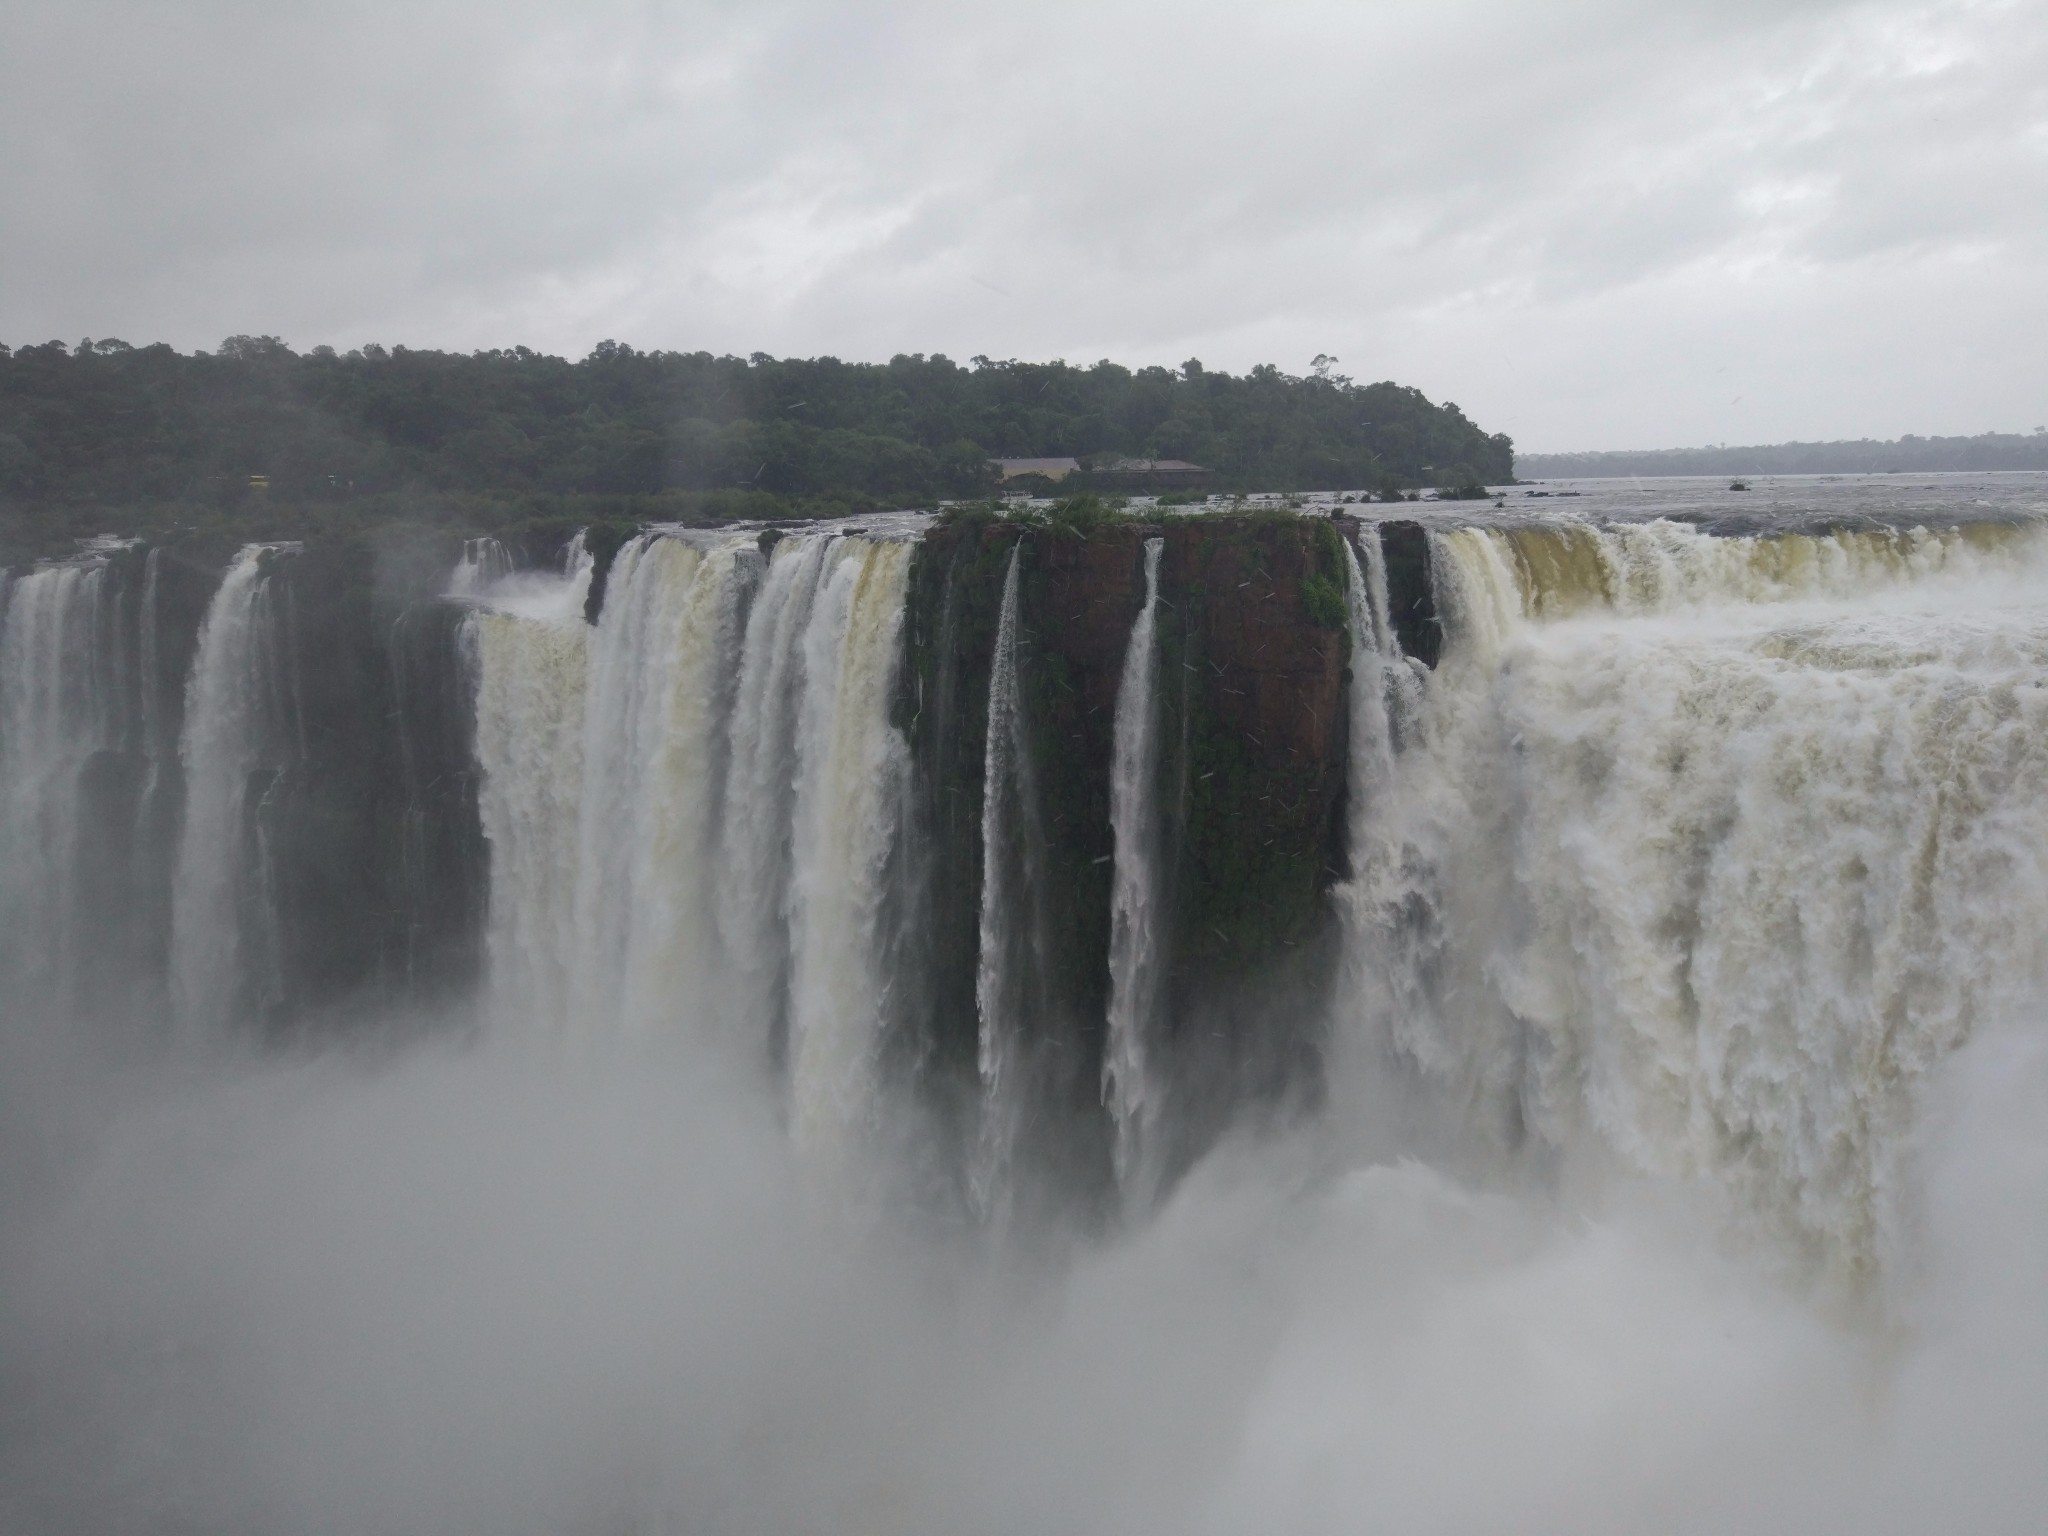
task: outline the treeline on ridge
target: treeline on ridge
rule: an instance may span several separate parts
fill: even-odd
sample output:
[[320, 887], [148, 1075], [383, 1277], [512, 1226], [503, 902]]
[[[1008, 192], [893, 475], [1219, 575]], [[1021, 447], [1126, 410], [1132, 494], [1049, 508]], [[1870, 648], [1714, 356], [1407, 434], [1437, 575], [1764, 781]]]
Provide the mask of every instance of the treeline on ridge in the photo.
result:
[[747, 508], [828, 501], [852, 511], [989, 495], [997, 486], [991, 457], [1124, 456], [1189, 459], [1213, 471], [1212, 490], [1382, 489], [1511, 479], [1512, 444], [1408, 386], [1354, 383], [1326, 367], [1295, 377], [1266, 364], [1236, 376], [1189, 361], [1178, 369], [899, 356], [883, 364], [636, 350], [609, 340], [575, 362], [521, 348], [464, 354], [371, 345], [344, 354], [322, 346], [300, 355], [273, 337], [236, 337], [211, 354], [105, 340], [0, 348], [0, 505], [11, 517], [84, 530], [99, 518], [83, 509], [244, 507], [253, 496], [301, 507], [411, 498], [417, 515], [443, 500], [456, 520], [491, 522], [564, 498], [691, 498]]

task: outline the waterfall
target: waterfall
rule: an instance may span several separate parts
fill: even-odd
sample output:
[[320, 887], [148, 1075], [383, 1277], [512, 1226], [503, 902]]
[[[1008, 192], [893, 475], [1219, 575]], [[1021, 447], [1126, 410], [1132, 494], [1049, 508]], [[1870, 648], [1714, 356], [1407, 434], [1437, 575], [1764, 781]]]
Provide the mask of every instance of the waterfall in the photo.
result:
[[[891, 535], [653, 528], [619, 549], [596, 623], [584, 619], [593, 563], [580, 540], [547, 570], [519, 571], [485, 540], [466, 546], [445, 603], [370, 630], [371, 608], [295, 612], [313, 570], [286, 546], [244, 547], [209, 597], [175, 552], [105, 544], [6, 578], [0, 597], [0, 948], [11, 995], [84, 1019], [168, 997], [190, 1029], [345, 1000], [466, 945], [477, 818], [488, 852], [488, 1016], [544, 1035], [673, 1038], [781, 1072], [794, 1139], [821, 1165], [847, 1163], [881, 1123], [892, 1070], [920, 1050], [928, 1084], [979, 1105], [966, 1174], [972, 1204], [1000, 1220], [1066, 1167], [1093, 1177], [1104, 1128], [1127, 1206], [1151, 1203], [1178, 1066], [1165, 1041], [1165, 731], [1162, 539], [1143, 543], [1145, 594], [1126, 635], [1129, 569], [1110, 565], [1074, 690], [1026, 635], [1025, 593], [1056, 590], [1007, 529], [954, 545], [918, 589], [934, 605], [913, 688], [902, 677], [914, 544]], [[2048, 526], [2039, 521], [1718, 537], [1676, 522], [1614, 524], [1557, 513], [1519, 527], [1357, 528], [1344, 553], [1349, 639], [1348, 871], [1332, 894], [1336, 959], [1331, 1097], [1392, 1150], [1516, 1177], [1588, 1169], [1701, 1181], [1776, 1249], [1851, 1281], [1887, 1262], [1922, 1085], [1965, 1040], [2028, 1011], [2048, 975]], [[922, 797], [965, 807], [945, 838], [918, 845], [903, 723], [938, 689], [955, 749]], [[1072, 913], [1052, 906], [1078, 864], [1108, 928], [1082, 1012]], [[949, 933], [923, 977], [898, 972], [934, 907], [903, 896], [942, 848]], [[1033, 753], [1065, 709], [1087, 718], [1098, 801]], [[321, 639], [384, 644], [391, 669], [351, 680], [294, 671]], [[984, 659], [989, 678], [976, 827], [970, 688]], [[904, 994], [935, 975], [947, 1001], [921, 1011]], [[458, 629], [473, 678], [445, 667]]]
[[563, 572], [573, 581], [586, 576], [595, 562], [588, 549], [586, 531], [580, 530], [565, 545], [560, 557], [560, 565]]
[[[1350, 873], [1334, 894], [1343, 932], [1339, 982], [1342, 1009], [1373, 1045], [1408, 1063], [1438, 1065], [1420, 1042], [1416, 1022], [1436, 1016], [1429, 985], [1436, 972], [1437, 913], [1443, 899], [1433, 879], [1438, 864], [1431, 851], [1412, 846], [1420, 818], [1402, 809], [1422, 771], [1406, 773], [1397, 748], [1423, 705], [1424, 683], [1402, 653], [1390, 617], [1384, 553], [1376, 526], [1361, 527], [1357, 546], [1346, 542], [1348, 623], [1351, 639], [1346, 833]], [[1455, 1118], [1454, 1109], [1440, 1112], [1440, 1119]]]
[[476, 667], [475, 751], [483, 776], [478, 807], [490, 859], [486, 960], [490, 1014], [505, 1023], [557, 1027], [566, 1023], [577, 951], [575, 912], [577, 854], [583, 786], [584, 723], [590, 632], [579, 610], [570, 616], [527, 617], [482, 610], [467, 620], [467, 642]]
[[719, 931], [732, 968], [731, 1006], [735, 1020], [767, 1021], [770, 1051], [785, 1055], [791, 956], [789, 932], [796, 793], [802, 771], [798, 727], [806, 684], [805, 645], [816, 600], [837, 541], [818, 537], [780, 540], [748, 620], [734, 708], [729, 789], [718, 868]]
[[255, 775], [280, 766], [298, 744], [299, 730], [281, 606], [274, 601], [272, 559], [295, 546], [245, 545], [229, 568], [204, 616], [187, 691], [180, 755], [186, 789], [184, 820], [172, 882], [170, 988], [175, 1014], [186, 1027], [213, 1028], [231, 1019], [246, 1003], [276, 1000], [274, 906], [269, 898], [263, 832], [248, 798]]
[[1350, 727], [1347, 796], [1347, 839], [1353, 875], [1343, 895], [1348, 908], [1356, 908], [1384, 860], [1383, 834], [1387, 823], [1382, 800], [1392, 791], [1395, 770], [1393, 731], [1389, 700], [1392, 672], [1400, 663], [1398, 647], [1388, 623], [1384, 565], [1375, 528], [1361, 533], [1369, 556], [1363, 570], [1356, 547], [1345, 541], [1351, 679], [1348, 700]]
[[1359, 1045], [1400, 1071], [1488, 1157], [1532, 1146], [1641, 1173], [1708, 1178], [1731, 1192], [1741, 1223], [1847, 1280], [1880, 1266], [1899, 1239], [1901, 1173], [1920, 1084], [1938, 1061], [1987, 1022], [2024, 1018], [2048, 973], [2048, 703], [2036, 680], [2048, 655], [2048, 540], [2036, 525], [1721, 538], [1671, 524], [1451, 530], [1430, 535], [1447, 648], [1398, 753], [1385, 751], [1371, 728], [1356, 731], [1347, 968]]
[[1403, 785], [1396, 764], [1404, 734], [1413, 734], [1427, 672], [1404, 657], [1390, 617], [1385, 560], [1377, 528], [1369, 525], [1360, 530], [1357, 544], [1345, 541], [1350, 659], [1347, 845], [1353, 870], [1339, 893], [1340, 904], [1351, 927], [1376, 923], [1397, 898], [1390, 884], [1400, 879], [1402, 818], [1393, 804]]
[[751, 534], [699, 543], [657, 530], [626, 545], [611, 570], [604, 612], [593, 630], [561, 595], [589, 569], [573, 559], [552, 597], [524, 573], [487, 586], [467, 626], [478, 672], [476, 754], [484, 774], [479, 803], [492, 863], [488, 950], [492, 992], [505, 1016], [582, 1032], [709, 1032], [744, 1049], [784, 1047], [798, 1141], [830, 1155], [873, 1117], [886, 982], [877, 955], [883, 866], [893, 843], [907, 749], [890, 718], [911, 545], [827, 534], [783, 538], [765, 563]]
[[79, 908], [78, 876], [84, 772], [94, 754], [120, 745], [121, 716], [103, 644], [110, 572], [104, 560], [83, 560], [36, 570], [9, 583], [0, 630], [0, 924], [10, 985], [66, 1006], [96, 925]]
[[606, 605], [590, 656], [577, 865], [577, 988], [571, 1004], [576, 1018], [618, 1021], [633, 1029], [665, 1028], [687, 1014], [694, 1025], [719, 1014], [714, 859], [732, 681], [738, 669], [743, 607], [761, 563], [749, 542], [726, 541], [706, 551], [673, 537], [650, 533], [622, 549], [611, 571]]
[[1156, 537], [1144, 541], [1146, 595], [1129, 637], [1117, 698], [1110, 792], [1114, 855], [1110, 948], [1111, 980], [1102, 1094], [1115, 1128], [1114, 1159], [1117, 1179], [1129, 1200], [1148, 1202], [1155, 1131], [1162, 1093], [1149, 1058], [1160, 982], [1159, 837], [1156, 785], [1159, 772], [1159, 707], [1156, 695], [1155, 638], [1158, 572], [1165, 539]]
[[141, 746], [150, 766], [145, 801], [152, 800], [158, 791], [162, 768], [171, 751], [160, 686], [162, 665], [162, 548], [150, 547], [145, 557], [143, 593], [138, 617], [139, 711]]
[[464, 540], [460, 557], [446, 588], [448, 597], [474, 600], [482, 597], [513, 574], [514, 565], [509, 550], [497, 538], [479, 537]]
[[979, 1022], [978, 1065], [982, 1091], [982, 1120], [970, 1174], [970, 1192], [975, 1205], [984, 1215], [994, 1212], [1003, 1198], [1025, 1111], [1020, 1056], [1023, 1013], [1015, 995], [1023, 978], [1017, 975], [1019, 926], [1031, 927], [1025, 909], [1025, 873], [1016, 852], [1017, 824], [1023, 820], [1025, 794], [1017, 635], [1021, 540], [1012, 545], [1006, 568], [989, 676], [982, 809], [983, 870], [975, 992]]
[[[464, 624], [464, 642], [475, 676], [474, 754], [482, 775], [477, 808], [490, 863], [484, 948], [488, 1015], [507, 1026], [537, 1030], [567, 1028], [579, 957], [576, 918], [579, 840], [583, 823], [585, 727], [592, 630], [583, 617], [590, 575], [578, 534], [560, 572], [510, 572], [478, 585], [469, 596], [478, 606]], [[449, 585], [455, 589], [471, 559], [468, 549]]]
[[791, 1011], [791, 1078], [796, 1138], [805, 1149], [849, 1149], [875, 1111], [885, 985], [877, 955], [883, 869], [892, 839], [909, 749], [889, 720], [911, 547], [903, 543], [836, 540], [832, 567], [807, 631], [804, 651], [806, 686], [800, 718], [799, 775], [794, 810], [794, 964]]
[[527, 572], [504, 577], [481, 593], [486, 607], [469, 621], [478, 675], [476, 753], [485, 775], [479, 809], [492, 860], [488, 953], [492, 990], [505, 1014], [552, 1028], [650, 1031], [703, 1023], [716, 1015], [719, 949], [714, 879], [726, 736], [746, 603], [761, 564], [748, 541], [728, 539], [708, 549], [656, 532], [632, 540], [617, 557], [601, 622], [594, 631], [580, 618], [589, 562], [570, 555], [564, 577]]

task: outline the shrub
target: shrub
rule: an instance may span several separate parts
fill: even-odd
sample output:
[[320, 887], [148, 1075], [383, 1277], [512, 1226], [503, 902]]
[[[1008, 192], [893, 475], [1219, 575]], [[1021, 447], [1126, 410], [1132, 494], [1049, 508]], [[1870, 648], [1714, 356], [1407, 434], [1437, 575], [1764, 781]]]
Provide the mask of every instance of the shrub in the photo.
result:
[[1101, 528], [1123, 514], [1123, 502], [1119, 499], [1115, 501], [1093, 494], [1082, 494], [1059, 500], [1049, 510], [1049, 520], [1055, 529], [1085, 536]]
[[1348, 614], [1344, 596], [1334, 581], [1319, 571], [1304, 577], [1300, 589], [1304, 612], [1309, 621], [1320, 628], [1338, 630], [1345, 626]]

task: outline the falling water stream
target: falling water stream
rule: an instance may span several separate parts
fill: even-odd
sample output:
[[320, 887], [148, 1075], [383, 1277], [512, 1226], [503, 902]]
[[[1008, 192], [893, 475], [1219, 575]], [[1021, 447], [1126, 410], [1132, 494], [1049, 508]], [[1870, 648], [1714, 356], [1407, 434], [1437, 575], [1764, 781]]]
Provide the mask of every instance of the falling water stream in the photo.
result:
[[1005, 1200], [1024, 1109], [1018, 1014], [1020, 928], [1030, 927], [1021, 843], [1028, 795], [1026, 752], [1019, 695], [1018, 601], [1022, 540], [1017, 541], [1008, 555], [990, 669], [981, 815], [982, 883], [975, 996], [978, 1016], [978, 1064], [981, 1086], [981, 1121], [971, 1169], [971, 1191], [977, 1209], [986, 1214], [998, 1211]]
[[270, 568], [291, 546], [249, 545], [242, 550], [228, 570], [203, 620], [188, 688], [180, 755], [187, 794], [171, 894], [170, 992], [175, 1013], [188, 1030], [215, 1029], [232, 1020], [243, 1007], [274, 994], [274, 980], [259, 973], [274, 951], [268, 928], [273, 909], [261, 888], [266, 875], [262, 833], [249, 802], [253, 774], [284, 763], [295, 735], [294, 692]]
[[87, 929], [77, 910], [77, 852], [80, 838], [81, 776], [91, 754], [118, 744], [118, 698], [112, 697], [101, 643], [108, 571], [103, 561], [82, 561], [33, 571], [8, 582], [0, 615], [0, 797], [5, 817], [0, 823], [0, 942], [13, 986], [63, 1007], [79, 963], [77, 948]]
[[629, 543], [611, 569], [601, 622], [584, 624], [578, 573], [562, 578], [552, 609], [529, 577], [507, 576], [499, 585], [514, 611], [498, 611], [490, 589], [470, 624], [479, 670], [477, 753], [485, 771], [482, 812], [493, 861], [492, 974], [507, 1013], [555, 1031], [685, 1033], [786, 1057], [799, 1143], [844, 1145], [874, 1116], [884, 990], [875, 955], [882, 870], [892, 839], [905, 747], [889, 716], [910, 545], [822, 533], [782, 538], [765, 561], [752, 536], [697, 542], [656, 532]]
[[473, 600], [483, 598], [513, 575], [516, 567], [510, 551], [500, 539], [486, 536], [464, 540], [461, 555], [448, 583], [447, 595], [453, 598]]
[[878, 924], [884, 866], [895, 831], [899, 780], [907, 766], [907, 747], [890, 721], [889, 702], [894, 681], [910, 547], [902, 543], [836, 539], [804, 642], [806, 689], [799, 718], [795, 770], [790, 1072], [798, 1145], [847, 1153], [881, 1113], [878, 1072], [884, 1022]]
[[772, 1041], [786, 1058], [790, 975], [789, 943], [800, 731], [807, 681], [805, 645], [819, 594], [831, 569], [835, 540], [814, 538], [779, 541], [750, 613], [734, 703], [728, 801], [718, 865], [718, 922], [723, 948], [732, 968], [734, 1020], [768, 1021]]
[[1159, 813], [1157, 803], [1159, 717], [1155, 639], [1159, 567], [1165, 540], [1157, 537], [1144, 541], [1145, 599], [1130, 634], [1117, 698], [1111, 788], [1111, 819], [1115, 842], [1110, 949], [1111, 983], [1102, 1090], [1115, 1127], [1115, 1171], [1127, 1199], [1141, 1206], [1148, 1201], [1154, 1172], [1152, 1143], [1161, 1092], [1150, 1061], [1159, 995], [1160, 933]]

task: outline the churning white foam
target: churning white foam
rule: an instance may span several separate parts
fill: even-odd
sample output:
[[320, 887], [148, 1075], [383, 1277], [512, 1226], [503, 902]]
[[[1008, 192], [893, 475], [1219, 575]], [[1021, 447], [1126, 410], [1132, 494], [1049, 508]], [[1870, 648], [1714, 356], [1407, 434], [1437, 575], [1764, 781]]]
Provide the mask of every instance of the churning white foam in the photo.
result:
[[1734, 1220], [1856, 1287], [1905, 1239], [1901, 1164], [1928, 1073], [1978, 1029], [2025, 1015], [2048, 980], [2048, 617], [2048, 565], [2032, 527], [1729, 540], [1658, 526], [1433, 534], [1448, 646], [1372, 817], [1383, 838], [1350, 894], [1359, 1057], [1405, 1074], [1472, 1142], [1709, 1181], [1727, 1191]]

